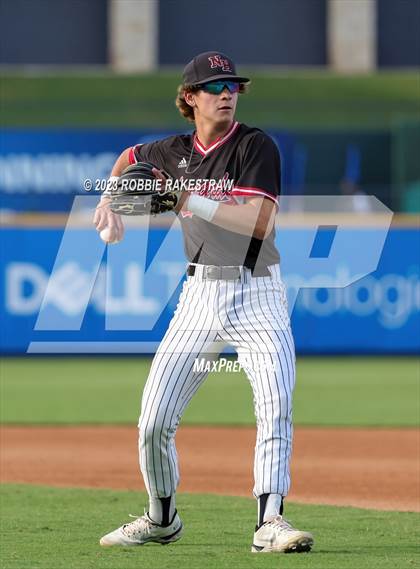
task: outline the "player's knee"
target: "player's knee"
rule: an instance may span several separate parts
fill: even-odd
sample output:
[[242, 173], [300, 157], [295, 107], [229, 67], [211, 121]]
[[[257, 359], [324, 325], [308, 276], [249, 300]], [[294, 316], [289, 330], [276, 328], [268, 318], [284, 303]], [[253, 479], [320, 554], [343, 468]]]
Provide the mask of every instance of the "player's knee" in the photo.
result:
[[150, 446], [153, 442], [154, 436], [154, 432], [153, 428], [142, 427], [140, 424], [139, 429], [139, 448], [141, 449]]
[[147, 424], [142, 424], [140, 421], [139, 428], [139, 442], [140, 446], [144, 446], [149, 445], [151, 444], [153, 440], [155, 435], [155, 431], [154, 424], [149, 425]]
[[166, 440], [168, 433], [168, 428], [165, 424], [163, 418], [157, 417], [154, 420], [150, 419], [146, 422], [140, 420], [139, 425], [139, 443], [140, 447], [143, 447], [153, 445], [159, 445], [162, 439]]

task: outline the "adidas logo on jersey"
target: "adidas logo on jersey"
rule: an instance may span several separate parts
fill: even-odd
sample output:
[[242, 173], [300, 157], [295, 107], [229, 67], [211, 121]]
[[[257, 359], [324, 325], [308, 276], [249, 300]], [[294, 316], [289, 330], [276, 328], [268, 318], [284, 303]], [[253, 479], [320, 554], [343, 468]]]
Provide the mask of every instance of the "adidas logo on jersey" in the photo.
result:
[[178, 166], [178, 168], [186, 168], [187, 166], [187, 162], [184, 156], [179, 163]]

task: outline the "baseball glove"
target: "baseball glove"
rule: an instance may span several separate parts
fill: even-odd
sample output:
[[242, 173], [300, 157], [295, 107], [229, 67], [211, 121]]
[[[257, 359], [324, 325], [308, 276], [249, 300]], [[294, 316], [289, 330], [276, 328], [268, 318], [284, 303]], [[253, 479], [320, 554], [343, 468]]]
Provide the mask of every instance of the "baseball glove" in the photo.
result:
[[[155, 215], [167, 212], [173, 210], [178, 202], [179, 197], [177, 192], [165, 191], [164, 183], [153, 175], [152, 169], [157, 167], [150, 163], [146, 162], [140, 162], [129, 166], [123, 171], [116, 184], [107, 194], [111, 200], [109, 207], [114, 213], [122, 215]], [[168, 176], [164, 171], [163, 173], [167, 178]]]

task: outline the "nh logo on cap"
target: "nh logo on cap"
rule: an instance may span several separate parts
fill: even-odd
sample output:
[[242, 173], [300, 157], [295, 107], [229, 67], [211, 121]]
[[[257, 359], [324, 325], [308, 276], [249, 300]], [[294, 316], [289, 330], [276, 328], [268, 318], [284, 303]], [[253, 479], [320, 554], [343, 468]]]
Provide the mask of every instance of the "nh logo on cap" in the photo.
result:
[[227, 59], [223, 58], [219, 55], [218, 55], [213, 56], [207, 57], [209, 58], [211, 68], [219, 67], [224, 71], [232, 71], [230, 67], [230, 63]]

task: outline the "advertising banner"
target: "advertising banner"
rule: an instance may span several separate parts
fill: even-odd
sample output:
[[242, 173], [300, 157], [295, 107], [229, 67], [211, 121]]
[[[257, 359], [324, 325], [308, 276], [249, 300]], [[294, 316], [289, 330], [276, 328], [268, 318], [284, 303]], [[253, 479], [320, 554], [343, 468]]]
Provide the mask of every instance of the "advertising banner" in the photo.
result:
[[[164, 334], [175, 309], [185, 276], [186, 261], [184, 255], [181, 230], [175, 227], [168, 229], [130, 228], [121, 244], [106, 247], [93, 229], [10, 228], [0, 230], [3, 247], [1, 259], [1, 349], [3, 353], [153, 353]], [[293, 329], [298, 353], [374, 353], [405, 354], [418, 352], [420, 345], [420, 295], [418, 259], [419, 235], [418, 230], [407, 228], [392, 228], [387, 236], [378, 262], [375, 266], [356, 267], [351, 264], [360, 252], [359, 238], [368, 247], [370, 242], [377, 241], [375, 247], [381, 245], [375, 229], [353, 231], [351, 243], [343, 248], [337, 235], [337, 261], [332, 248], [330, 256], [314, 251], [314, 232], [308, 228], [282, 228], [277, 230], [277, 245], [281, 253], [282, 278], [286, 282]]]

